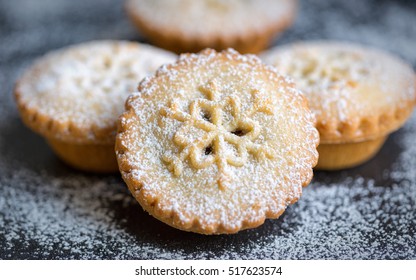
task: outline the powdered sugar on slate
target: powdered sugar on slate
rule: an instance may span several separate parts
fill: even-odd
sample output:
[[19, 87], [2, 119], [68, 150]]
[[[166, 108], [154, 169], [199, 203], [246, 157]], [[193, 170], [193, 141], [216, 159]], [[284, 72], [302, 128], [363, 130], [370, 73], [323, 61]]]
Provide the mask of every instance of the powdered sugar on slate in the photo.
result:
[[[348, 176], [346, 172], [339, 181], [322, 179], [322, 174], [317, 174], [317, 179], [305, 191], [299, 202], [289, 207], [279, 220], [269, 221], [259, 229], [240, 232], [237, 243], [234, 236], [202, 237], [172, 229], [147, 216], [128, 193], [121, 181], [113, 177], [100, 178], [74, 174], [62, 177], [45, 172], [39, 173], [23, 168], [12, 174], [4, 174], [0, 180], [0, 211], [2, 215], [0, 222], [0, 243], [7, 254], [3, 258], [85, 258], [90, 259], [103, 258], [221, 258], [226, 259], [241, 258], [245, 259], [260, 258], [415, 258], [416, 183], [416, 148], [412, 142], [416, 137], [416, 114], [405, 127], [401, 137], [395, 137], [403, 151], [391, 170], [386, 170], [386, 174], [392, 179], [391, 183], [381, 186], [372, 179]], [[28, 248], [25, 254], [20, 248]], [[5, 168], [3, 160], [0, 167]], [[184, 243], [193, 243], [192, 247]]]

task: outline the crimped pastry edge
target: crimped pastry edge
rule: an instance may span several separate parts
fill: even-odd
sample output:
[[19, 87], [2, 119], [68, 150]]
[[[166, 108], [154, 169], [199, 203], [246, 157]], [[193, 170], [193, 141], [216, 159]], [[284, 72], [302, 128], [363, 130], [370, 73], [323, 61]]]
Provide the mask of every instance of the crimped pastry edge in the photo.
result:
[[92, 126], [88, 129], [80, 128], [71, 121], [59, 121], [50, 116], [41, 113], [35, 108], [30, 108], [22, 102], [18, 84], [17, 82], [14, 93], [19, 113], [23, 122], [27, 126], [33, 131], [41, 135], [46, 138], [50, 138], [55, 139], [69, 143], [80, 144], [110, 144], [114, 143], [116, 127], [116, 124], [105, 128], [101, 128], [96, 126]]
[[406, 103], [399, 107], [393, 108], [391, 110], [382, 112], [377, 116], [365, 117], [352, 122], [338, 121], [333, 119], [324, 123], [319, 121], [318, 120], [316, 126], [320, 134], [322, 144], [337, 144], [368, 141], [387, 135], [399, 129], [411, 115], [416, 104], [416, 99], [414, 100], [408, 100]]

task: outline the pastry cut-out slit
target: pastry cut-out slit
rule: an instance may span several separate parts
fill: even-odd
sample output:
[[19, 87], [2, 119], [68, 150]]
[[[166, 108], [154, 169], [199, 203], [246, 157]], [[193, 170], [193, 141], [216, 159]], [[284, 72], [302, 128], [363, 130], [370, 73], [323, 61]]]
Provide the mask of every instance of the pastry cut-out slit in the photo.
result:
[[205, 110], [201, 110], [201, 115], [202, 119], [208, 122], [212, 123], [211, 118], [211, 113]]
[[206, 156], [213, 154], [213, 149], [212, 145], [210, 145], [206, 147], [205, 146], [204, 153]]
[[[224, 189], [227, 181], [229, 166], [242, 167], [249, 159], [248, 154], [252, 154], [256, 159], [273, 158], [274, 153], [271, 148], [263, 144], [255, 143], [262, 129], [261, 125], [253, 120], [253, 116], [260, 113], [272, 115], [271, 100], [263, 97], [258, 90], [251, 90], [252, 100], [248, 101], [253, 105], [243, 112], [240, 97], [236, 94], [223, 97], [214, 82], [209, 82], [206, 86], [198, 88], [207, 98], [197, 98], [189, 103], [189, 112], [184, 111], [179, 104], [173, 101], [168, 107], [163, 107], [160, 112], [161, 116], [170, 119], [181, 122], [172, 140], [179, 149], [179, 154], [174, 154], [170, 152], [165, 153], [162, 159], [166, 163], [169, 170], [176, 176], [180, 176], [186, 163], [193, 169], [203, 169], [215, 164], [218, 170], [218, 184], [220, 189]], [[201, 135], [196, 139], [188, 133], [197, 130], [202, 131]], [[227, 119], [227, 114], [233, 117]]]
[[243, 129], [239, 128], [236, 129], [231, 132], [231, 133], [235, 135], [240, 137], [245, 136], [248, 132]]

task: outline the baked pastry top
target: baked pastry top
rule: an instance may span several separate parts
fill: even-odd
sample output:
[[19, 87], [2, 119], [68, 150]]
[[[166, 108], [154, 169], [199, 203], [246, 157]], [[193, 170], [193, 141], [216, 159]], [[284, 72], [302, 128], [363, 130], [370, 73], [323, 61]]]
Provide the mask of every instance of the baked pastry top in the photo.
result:
[[291, 0], [200, 0], [196, 1], [184, 0], [157, 0], [153, 1], [139, 0], [126, 0], [126, 11], [133, 21], [139, 28], [143, 34], [158, 44], [169, 49], [173, 49], [178, 52], [191, 51], [197, 51], [206, 47], [221, 49], [229, 47], [238, 47], [244, 50], [256, 50], [272, 39], [279, 32], [283, 30], [292, 23], [297, 7], [297, 0]]
[[75, 143], [90, 143], [109, 144], [114, 143], [118, 116], [123, 112], [124, 103], [128, 95], [132, 92], [143, 77], [150, 74], [164, 63], [174, 61], [176, 56], [168, 52], [147, 45], [123, 41], [93, 41], [51, 52], [36, 61], [23, 75], [16, 84], [15, 94], [19, 108], [24, 121], [34, 130], [45, 136]]
[[165, 29], [168, 33], [182, 30], [184, 36], [189, 35], [215, 35], [219, 33], [233, 34], [238, 33], [244, 34], [246, 32], [260, 30], [264, 27], [264, 24], [277, 23], [283, 18], [288, 16], [287, 12], [293, 8], [296, 1], [290, 0], [248, 0], [244, 1], [236, 0], [202, 0], [198, 1], [184, 0], [157, 0], [153, 1], [139, 0], [127, 0], [127, 7], [158, 28]]
[[208, 49], [198, 54], [183, 54], [176, 63], [163, 66], [151, 77], [144, 79], [139, 86], [138, 91], [129, 97], [126, 103], [126, 112], [121, 116], [116, 141], [116, 152], [121, 173], [129, 188], [143, 208], [162, 221], [180, 229], [207, 234], [233, 233], [245, 228], [251, 228], [262, 224], [266, 218], [278, 218], [289, 204], [298, 200], [303, 188], [312, 179], [312, 168], [317, 162], [318, 133], [314, 127], [314, 118], [304, 98], [288, 80], [277, 74], [273, 68], [262, 64], [256, 56], [243, 56], [232, 50], [219, 53]]
[[284, 74], [291, 76], [308, 99], [309, 105], [316, 115], [317, 121], [317, 127], [320, 133], [321, 143], [333, 143], [356, 142], [374, 139], [385, 135], [399, 128], [409, 116], [412, 111], [416, 101], [415, 86], [415, 75], [413, 69], [399, 58], [385, 52], [371, 48], [343, 42], [324, 41], [298, 43], [275, 48], [260, 55], [265, 62], [275, 66]]

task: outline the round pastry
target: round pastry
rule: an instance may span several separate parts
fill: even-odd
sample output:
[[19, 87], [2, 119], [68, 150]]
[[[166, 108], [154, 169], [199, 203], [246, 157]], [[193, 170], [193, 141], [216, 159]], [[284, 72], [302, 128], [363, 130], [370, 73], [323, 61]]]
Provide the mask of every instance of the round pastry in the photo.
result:
[[196, 1], [184, 0], [156, 0], [152, 1], [142, 0], [127, 0], [126, 10], [132, 21], [144, 36], [156, 45], [179, 53], [184, 52], [196, 52], [207, 47], [219, 50], [233, 48], [243, 53], [256, 53], [266, 48], [276, 36], [292, 24], [297, 6], [297, 0], [200, 0]]
[[257, 227], [267, 218], [278, 218], [288, 205], [298, 200], [302, 191], [312, 178], [312, 168], [316, 164], [318, 155], [316, 149], [320, 137], [314, 126], [314, 119], [303, 96], [295, 89], [293, 84], [275, 72], [274, 68], [262, 64], [258, 58], [252, 55], [243, 56], [232, 50], [217, 53], [213, 50], [207, 49], [200, 53], [182, 55], [176, 63], [163, 66], [154, 75], [143, 80], [140, 84], [137, 92], [130, 96], [126, 103], [126, 111], [120, 118], [116, 146], [116, 152], [121, 173], [131, 192], [145, 210], [158, 219], [178, 229], [206, 234], [234, 233], [242, 229]]
[[174, 61], [176, 56], [165, 51], [149, 46], [131, 42], [117, 41], [96, 41], [73, 46], [52, 52], [37, 60], [23, 75], [18, 81], [15, 88], [15, 96], [21, 116], [25, 124], [38, 133], [45, 137], [52, 148], [60, 158], [72, 166], [83, 170], [97, 172], [114, 172], [118, 170], [114, 149], [117, 120], [118, 116], [123, 112], [124, 103], [128, 95], [135, 89], [142, 78], [151, 73], [164, 63]]
[[301, 43], [275, 48], [261, 55], [264, 61], [277, 67], [282, 73], [292, 76], [298, 86], [307, 97], [311, 109], [316, 114], [317, 122], [317, 128], [320, 132], [319, 159], [317, 169], [335, 170], [356, 166], [366, 161], [376, 154], [385, 141], [388, 135], [402, 126], [410, 115], [416, 102], [415, 87], [415, 75], [413, 69], [399, 58], [382, 51], [350, 43], [317, 41]]

